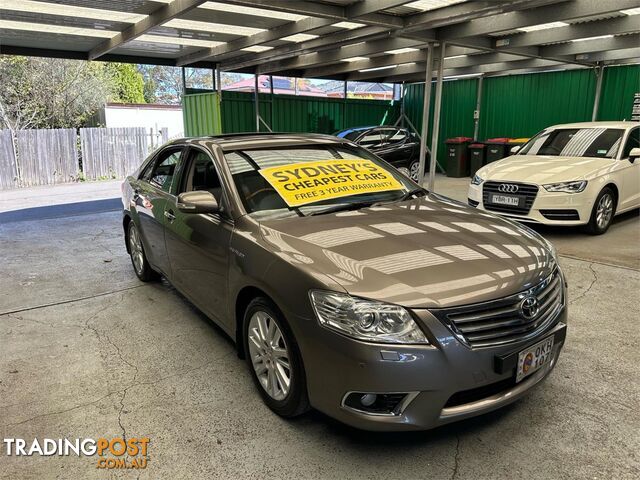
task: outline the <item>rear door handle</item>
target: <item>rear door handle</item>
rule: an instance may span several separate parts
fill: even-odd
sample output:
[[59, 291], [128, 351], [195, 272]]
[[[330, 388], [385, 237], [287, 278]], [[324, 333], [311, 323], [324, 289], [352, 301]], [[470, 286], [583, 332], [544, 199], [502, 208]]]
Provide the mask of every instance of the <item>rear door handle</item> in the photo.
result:
[[172, 210], [165, 210], [164, 215], [168, 220], [170, 223], [174, 221], [175, 220], [175, 216]]

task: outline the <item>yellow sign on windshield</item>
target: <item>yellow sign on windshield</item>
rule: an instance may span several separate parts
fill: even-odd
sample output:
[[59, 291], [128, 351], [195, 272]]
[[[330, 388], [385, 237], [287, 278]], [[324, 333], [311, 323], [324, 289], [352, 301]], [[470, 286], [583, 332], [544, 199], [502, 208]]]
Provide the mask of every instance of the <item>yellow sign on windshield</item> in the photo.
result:
[[273, 187], [289, 206], [297, 206], [325, 200], [358, 194], [403, 189], [403, 185], [393, 177], [391, 173], [369, 160], [349, 159], [342, 160], [331, 160], [297, 163], [267, 168], [259, 170], [261, 174]]

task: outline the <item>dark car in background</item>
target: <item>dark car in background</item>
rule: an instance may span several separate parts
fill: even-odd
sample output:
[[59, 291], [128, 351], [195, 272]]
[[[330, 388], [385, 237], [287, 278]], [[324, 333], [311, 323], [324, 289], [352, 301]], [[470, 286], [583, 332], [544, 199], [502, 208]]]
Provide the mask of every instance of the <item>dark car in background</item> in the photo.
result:
[[[414, 133], [405, 128], [384, 126], [380, 127], [370, 126], [347, 129], [337, 132], [335, 136], [348, 140], [361, 146], [387, 161], [413, 180], [418, 182], [419, 171], [420, 138]], [[425, 171], [428, 171], [428, 160], [431, 154], [427, 148], [427, 155], [425, 163]]]

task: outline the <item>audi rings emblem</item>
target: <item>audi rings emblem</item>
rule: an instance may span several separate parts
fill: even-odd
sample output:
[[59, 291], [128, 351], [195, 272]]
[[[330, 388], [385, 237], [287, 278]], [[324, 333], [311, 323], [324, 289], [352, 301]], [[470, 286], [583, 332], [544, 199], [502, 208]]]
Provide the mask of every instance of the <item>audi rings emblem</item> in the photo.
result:
[[503, 183], [498, 186], [498, 191], [504, 193], [517, 193], [519, 188], [518, 185], [513, 184], [509, 184]]

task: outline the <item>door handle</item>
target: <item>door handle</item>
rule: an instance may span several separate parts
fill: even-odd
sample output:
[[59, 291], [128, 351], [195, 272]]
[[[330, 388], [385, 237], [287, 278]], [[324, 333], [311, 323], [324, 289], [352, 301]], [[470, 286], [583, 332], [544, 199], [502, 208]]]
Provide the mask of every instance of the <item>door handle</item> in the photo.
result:
[[165, 210], [164, 215], [169, 221], [170, 223], [174, 221], [175, 220], [175, 216], [172, 210]]

